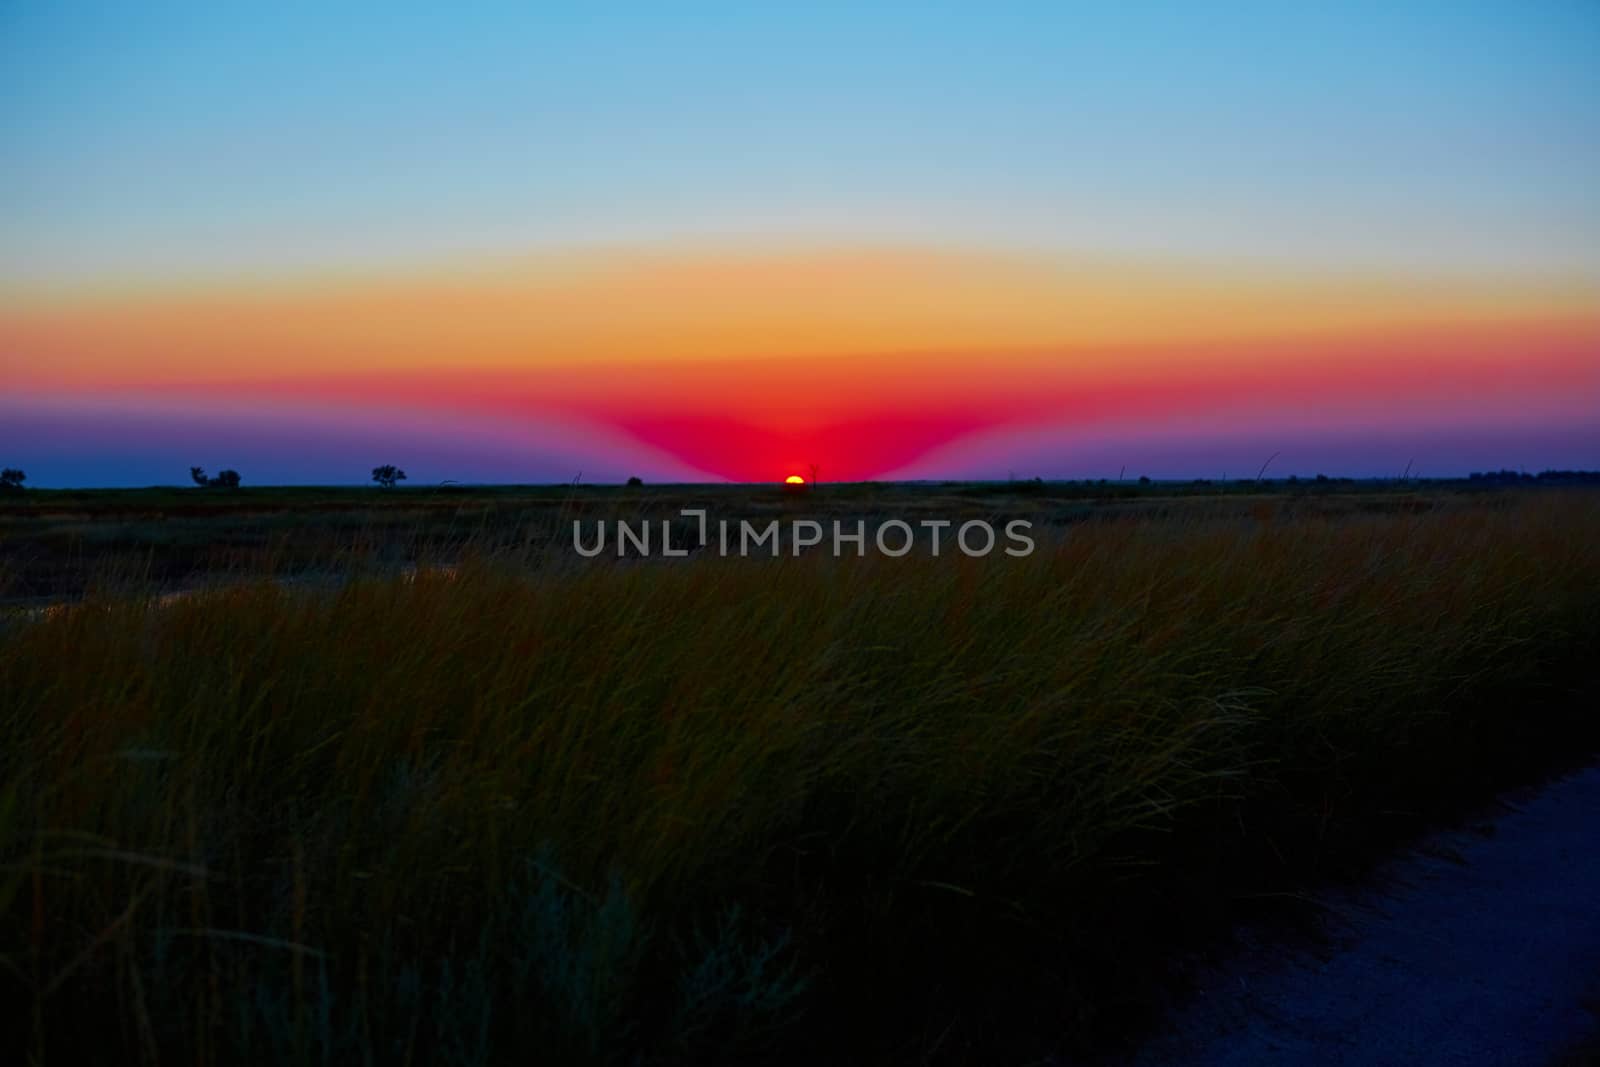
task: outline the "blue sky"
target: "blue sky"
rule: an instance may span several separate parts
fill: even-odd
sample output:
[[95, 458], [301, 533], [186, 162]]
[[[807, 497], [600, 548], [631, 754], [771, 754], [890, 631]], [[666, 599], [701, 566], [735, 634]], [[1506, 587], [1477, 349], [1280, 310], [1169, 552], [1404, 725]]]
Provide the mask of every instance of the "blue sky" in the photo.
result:
[[439, 5], [39, 4], [12, 0], [0, 13], [0, 283], [154, 279], [416, 262], [598, 242], [833, 239], [998, 245], [1316, 266], [1600, 275], [1600, 5], [1589, 2], [1298, 5], [1254, 4], [1029, 5]]

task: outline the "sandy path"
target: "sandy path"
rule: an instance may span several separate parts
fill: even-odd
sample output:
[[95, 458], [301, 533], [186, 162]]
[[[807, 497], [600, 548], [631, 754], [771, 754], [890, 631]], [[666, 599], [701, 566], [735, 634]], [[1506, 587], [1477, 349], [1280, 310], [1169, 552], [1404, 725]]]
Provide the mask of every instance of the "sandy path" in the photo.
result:
[[1195, 999], [1131, 1061], [1141, 1067], [1175, 1064], [1215, 1067], [1268, 1064], [1355, 1065], [1492, 1065], [1506, 1067], [1592, 1062], [1600, 1035], [1600, 768], [1591, 768], [1507, 801], [1503, 812], [1470, 829], [1437, 835], [1382, 870], [1369, 889], [1320, 895], [1327, 910], [1331, 946], [1318, 952], [1272, 945], [1267, 937], [1202, 973]]

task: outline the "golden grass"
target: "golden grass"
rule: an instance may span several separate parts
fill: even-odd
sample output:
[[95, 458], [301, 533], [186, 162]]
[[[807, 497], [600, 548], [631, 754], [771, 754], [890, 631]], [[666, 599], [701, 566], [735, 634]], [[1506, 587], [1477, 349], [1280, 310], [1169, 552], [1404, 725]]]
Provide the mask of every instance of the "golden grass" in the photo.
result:
[[1571, 712], [1600, 638], [1600, 500], [1583, 493], [1468, 499], [1420, 513], [1330, 518], [1175, 518], [1084, 523], [1044, 542], [1032, 558], [781, 559], [541, 566], [499, 555], [467, 559], [457, 570], [307, 589], [262, 581], [157, 605], [147, 598], [92, 602], [0, 630], [0, 980], [36, 1062], [95, 1056], [155, 1062], [502, 1062], [539, 1051], [555, 1060], [754, 1055], [876, 1021], [859, 1046], [885, 1058], [963, 1057], [947, 1022], [976, 1043], [1004, 1010], [973, 990], [1004, 975], [1047, 988], [1051, 1015], [1027, 1041], [1070, 1042], [1197, 917], [1244, 893], [1283, 891], [1371, 853], [1361, 839], [1411, 825], [1394, 812], [1429, 812], [1545, 762], [1593, 725]]

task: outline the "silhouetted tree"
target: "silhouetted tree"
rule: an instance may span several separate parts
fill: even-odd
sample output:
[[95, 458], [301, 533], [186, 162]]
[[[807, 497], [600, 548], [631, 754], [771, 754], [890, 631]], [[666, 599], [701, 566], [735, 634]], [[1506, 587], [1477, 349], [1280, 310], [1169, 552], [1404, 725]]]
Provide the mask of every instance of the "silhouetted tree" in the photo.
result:
[[1140, 476], [1139, 481], [1140, 486], [1147, 486], [1152, 482], [1148, 476]]
[[809, 482], [813, 488], [818, 484], [819, 464], [812, 463], [808, 465], [810, 476]]
[[207, 477], [202, 467], [190, 467], [191, 479], [200, 487], [232, 489], [240, 486], [241, 476], [237, 471], [229, 469], [222, 470], [214, 477]]
[[386, 464], [372, 469], [372, 480], [383, 488], [393, 488], [398, 481], [406, 480], [407, 476], [403, 470], [391, 464]]
[[632, 476], [628, 478], [626, 485], [629, 487], [642, 487], [644, 483], [640, 477], [636, 476]]
[[4, 468], [0, 473], [0, 491], [20, 491], [27, 476], [22, 470], [13, 468]]

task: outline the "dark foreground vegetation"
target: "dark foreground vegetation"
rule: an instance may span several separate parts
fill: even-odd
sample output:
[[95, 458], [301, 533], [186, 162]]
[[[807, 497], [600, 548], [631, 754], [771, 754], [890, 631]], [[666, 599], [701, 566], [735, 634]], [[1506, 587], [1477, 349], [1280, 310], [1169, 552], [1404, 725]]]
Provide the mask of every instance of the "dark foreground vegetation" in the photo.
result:
[[[843, 488], [801, 503], [705, 491], [407, 497], [403, 490], [314, 499], [241, 489], [220, 511], [122, 510], [92, 496], [12, 512], [4, 558], [28, 598], [35, 562], [87, 601], [0, 615], [0, 1013], [0, 1061], [146, 1063], [1019, 1062], [1106, 1046], [1163, 1005], [1165, 963], [1239, 917], [1318, 881], [1348, 876], [1426, 823], [1596, 744], [1594, 649], [1600, 646], [1600, 495], [1585, 489], [1068, 496], [921, 487], [856, 498]], [[698, 496], [723, 511], [789, 508], [1037, 515], [1043, 535], [1033, 556], [574, 561], [554, 519], [676, 508]], [[175, 580], [198, 592], [160, 599]]]
[[810, 516], [825, 520], [1025, 518], [1046, 529], [1114, 518], [1255, 518], [1267, 511], [1281, 519], [1428, 510], [1517, 490], [1600, 486], [1600, 473], [1549, 471], [1533, 476], [1507, 471], [1451, 480], [1315, 478], [1169, 481], [1147, 479], [938, 483], [845, 483], [788, 493], [772, 485], [713, 485], [541, 486], [396, 485], [405, 472], [388, 466], [375, 468], [372, 487], [239, 487], [218, 491], [212, 477], [202, 487], [119, 490], [18, 490], [0, 497], [0, 607], [130, 591], [168, 590], [262, 576], [341, 581], [355, 571], [379, 573], [424, 563], [452, 563], [469, 544], [478, 553], [524, 556], [571, 545], [571, 522], [678, 519], [680, 508], [704, 508], [712, 518], [761, 520]]

